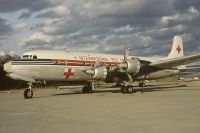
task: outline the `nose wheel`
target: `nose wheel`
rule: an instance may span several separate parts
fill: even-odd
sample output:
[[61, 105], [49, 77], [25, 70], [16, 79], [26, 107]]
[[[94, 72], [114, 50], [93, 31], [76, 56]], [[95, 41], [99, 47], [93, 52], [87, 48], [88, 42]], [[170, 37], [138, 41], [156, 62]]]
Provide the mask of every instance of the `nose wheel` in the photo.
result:
[[24, 97], [25, 99], [29, 99], [33, 97], [33, 91], [29, 89], [26, 89], [24, 92]]
[[33, 97], [32, 84], [33, 83], [28, 83], [29, 87], [24, 91], [24, 97], [25, 99], [29, 99]]

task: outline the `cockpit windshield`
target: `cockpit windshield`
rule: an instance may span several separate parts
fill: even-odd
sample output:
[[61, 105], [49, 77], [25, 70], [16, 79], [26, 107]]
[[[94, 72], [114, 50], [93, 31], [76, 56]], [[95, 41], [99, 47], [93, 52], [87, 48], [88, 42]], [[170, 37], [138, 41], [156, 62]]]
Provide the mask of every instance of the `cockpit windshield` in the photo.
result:
[[37, 59], [37, 56], [36, 55], [22, 55], [22, 59], [35, 59], [33, 60]]
[[24, 59], [28, 59], [29, 57], [29, 55], [23, 55], [22, 58]]
[[37, 56], [35, 55], [33, 55], [33, 59], [37, 59]]

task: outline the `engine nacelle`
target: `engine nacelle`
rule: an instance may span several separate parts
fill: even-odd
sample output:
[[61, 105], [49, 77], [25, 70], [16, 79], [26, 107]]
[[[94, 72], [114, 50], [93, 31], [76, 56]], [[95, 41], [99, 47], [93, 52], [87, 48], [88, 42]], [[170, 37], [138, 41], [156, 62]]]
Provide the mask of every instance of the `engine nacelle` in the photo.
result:
[[128, 59], [125, 63], [120, 65], [121, 67], [129, 73], [131, 74], [135, 74], [139, 73], [141, 65], [139, 60], [137, 59]]
[[92, 77], [97, 80], [105, 79], [107, 75], [107, 68], [104, 66], [100, 66], [102, 67], [98, 67], [91, 69], [87, 70], [86, 73], [87, 73]]
[[128, 73], [135, 74], [139, 73], [141, 64], [140, 65], [140, 61], [137, 59], [128, 59], [126, 63], [127, 63], [127, 67], [126, 70]]

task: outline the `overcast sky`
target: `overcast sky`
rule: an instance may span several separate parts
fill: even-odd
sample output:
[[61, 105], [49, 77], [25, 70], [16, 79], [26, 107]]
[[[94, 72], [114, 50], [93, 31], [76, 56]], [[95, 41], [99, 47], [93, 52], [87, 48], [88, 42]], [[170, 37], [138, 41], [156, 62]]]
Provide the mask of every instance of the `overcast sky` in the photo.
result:
[[184, 44], [184, 49], [186, 54], [199, 53], [200, 49], [200, 0], [0, 0], [0, 50], [6, 50], [13, 51], [20, 54], [33, 48], [36, 49], [53, 49], [77, 51], [101, 52], [106, 53], [119, 54], [123, 53], [123, 50], [126, 46], [132, 48], [131, 55], [151, 56], [156, 55], [166, 56], [171, 49], [172, 39], [174, 35], [182, 35]]

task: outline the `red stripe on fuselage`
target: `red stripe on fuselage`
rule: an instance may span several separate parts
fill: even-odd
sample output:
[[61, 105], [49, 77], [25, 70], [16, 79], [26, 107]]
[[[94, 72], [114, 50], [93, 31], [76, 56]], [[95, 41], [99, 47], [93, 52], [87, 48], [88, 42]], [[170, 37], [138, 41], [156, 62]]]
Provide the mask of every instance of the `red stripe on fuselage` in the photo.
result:
[[[80, 66], [78, 65], [83, 66], [90, 66], [95, 64], [97, 62], [95, 61], [90, 61], [76, 60], [66, 60], [58, 59], [54, 59], [53, 58], [52, 63], [60, 65], [67, 65], [74, 66], [72, 65], [76, 66]], [[119, 62], [108, 62], [100, 61], [101, 64], [112, 66], [116, 66], [121, 63]]]

